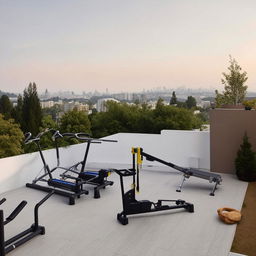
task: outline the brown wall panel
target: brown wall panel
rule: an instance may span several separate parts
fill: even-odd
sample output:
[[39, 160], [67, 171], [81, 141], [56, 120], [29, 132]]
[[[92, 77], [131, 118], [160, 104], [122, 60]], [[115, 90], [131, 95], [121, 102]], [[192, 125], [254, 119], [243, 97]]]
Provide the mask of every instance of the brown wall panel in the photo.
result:
[[256, 152], [256, 111], [254, 110], [249, 111], [242, 109], [214, 109], [210, 111], [210, 159], [211, 171], [215, 172], [228, 173], [235, 173], [235, 166], [234, 162], [239, 148], [242, 142], [243, 136], [246, 131], [249, 138], [249, 141], [252, 145], [253, 148]]

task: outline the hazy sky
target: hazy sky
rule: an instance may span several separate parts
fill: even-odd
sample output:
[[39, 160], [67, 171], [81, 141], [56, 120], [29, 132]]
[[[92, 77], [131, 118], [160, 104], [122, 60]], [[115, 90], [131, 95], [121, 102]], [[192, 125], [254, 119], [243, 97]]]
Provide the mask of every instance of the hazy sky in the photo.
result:
[[15, 92], [21, 92], [31, 81], [36, 83], [39, 91], [44, 91], [47, 87], [48, 91], [71, 90], [78, 92], [93, 90], [105, 91], [107, 87], [109, 91], [137, 91], [159, 87], [175, 88], [181, 86], [193, 88], [202, 88], [223, 89], [221, 82], [222, 72], [227, 71], [230, 53], [247, 73], [249, 78], [247, 83], [250, 91], [256, 91], [256, 1], [224, 0], [75, 0], [0, 0], [0, 90]]

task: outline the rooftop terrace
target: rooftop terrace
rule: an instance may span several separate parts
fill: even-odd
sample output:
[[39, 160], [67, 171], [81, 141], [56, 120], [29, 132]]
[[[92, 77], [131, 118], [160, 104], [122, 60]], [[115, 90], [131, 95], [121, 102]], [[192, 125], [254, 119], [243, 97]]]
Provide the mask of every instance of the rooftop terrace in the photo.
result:
[[[65, 255], [90, 255], [119, 256], [156, 255], [161, 256], [170, 255], [185, 256], [189, 255], [202, 256], [228, 256], [230, 251], [235, 231], [237, 225], [225, 225], [218, 218], [216, 209], [227, 206], [241, 210], [241, 208], [248, 183], [239, 181], [231, 174], [222, 174], [223, 182], [218, 188], [214, 197], [208, 195], [212, 186], [208, 181], [192, 177], [187, 181], [181, 193], [174, 192], [182, 179], [182, 174], [170, 168], [145, 161], [141, 173], [141, 192], [137, 195], [137, 199], [147, 199], [153, 201], [160, 199], [182, 199], [194, 204], [195, 212], [190, 213], [181, 209], [133, 216], [129, 216], [129, 224], [124, 226], [117, 222], [116, 216], [122, 209], [121, 194], [118, 174], [113, 173], [109, 179], [114, 181], [114, 185], [101, 191], [101, 199], [93, 199], [93, 189], [87, 186], [90, 191], [89, 195], [84, 195], [72, 206], [68, 205], [67, 198], [56, 195], [52, 196], [40, 209], [40, 224], [46, 227], [46, 232], [45, 236], [39, 236], [13, 251], [9, 255], [29, 256], [54, 255], [58, 256]], [[161, 135], [129, 134], [119, 134], [108, 137], [119, 141], [116, 143], [93, 144], [87, 168], [94, 170], [104, 167], [121, 168], [131, 168], [131, 157], [130, 150], [131, 146], [141, 146], [148, 152], [166, 160], [174, 162], [182, 166], [188, 166], [209, 169], [209, 134], [197, 132], [165, 131]], [[46, 193], [24, 187], [25, 182], [30, 182], [43, 166], [36, 153], [16, 157], [1, 159], [0, 163], [4, 170], [0, 180], [2, 196], [8, 199], [2, 206], [6, 215], [22, 200], [27, 200], [28, 204], [16, 219], [7, 225], [6, 232], [7, 238], [25, 229], [33, 223], [33, 207]], [[84, 153], [84, 145], [80, 144], [62, 150], [62, 165], [69, 166], [81, 159]], [[54, 166], [54, 151], [48, 150], [45, 155], [50, 164]], [[128, 176], [124, 181], [128, 190], [131, 181]]]

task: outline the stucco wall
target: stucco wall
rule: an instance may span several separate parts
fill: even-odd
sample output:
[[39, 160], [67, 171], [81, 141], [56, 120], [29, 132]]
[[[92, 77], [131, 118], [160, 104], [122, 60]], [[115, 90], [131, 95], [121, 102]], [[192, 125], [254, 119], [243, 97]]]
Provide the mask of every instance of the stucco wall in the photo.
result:
[[217, 172], [230, 173], [235, 173], [235, 159], [238, 151], [243, 139], [244, 134], [246, 131], [250, 142], [253, 146], [253, 149], [256, 150], [256, 110], [247, 111], [243, 109], [215, 109], [210, 111], [210, 155], [211, 171]]

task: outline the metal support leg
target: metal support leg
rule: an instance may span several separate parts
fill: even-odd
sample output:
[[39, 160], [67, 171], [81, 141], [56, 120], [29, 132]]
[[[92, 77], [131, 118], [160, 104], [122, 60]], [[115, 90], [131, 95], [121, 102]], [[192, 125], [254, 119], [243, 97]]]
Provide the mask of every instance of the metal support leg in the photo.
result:
[[183, 175], [183, 178], [181, 183], [176, 191], [177, 192], [181, 192], [181, 190], [186, 179], [185, 175]]
[[217, 187], [218, 183], [216, 181], [215, 184], [210, 194], [212, 196], [216, 195], [214, 194], [216, 189], [217, 189]]
[[0, 255], [3, 256], [5, 255], [5, 249], [4, 234], [4, 217], [3, 212], [4, 211], [0, 210]]

